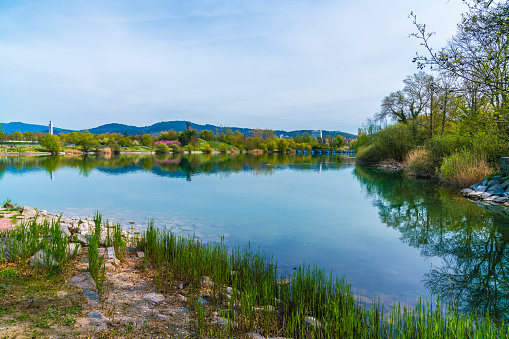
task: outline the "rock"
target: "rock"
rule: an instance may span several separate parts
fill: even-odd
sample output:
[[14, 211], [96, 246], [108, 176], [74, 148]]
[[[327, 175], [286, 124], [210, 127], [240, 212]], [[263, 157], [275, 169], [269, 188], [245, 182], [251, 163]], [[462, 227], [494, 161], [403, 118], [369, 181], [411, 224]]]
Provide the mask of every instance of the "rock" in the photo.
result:
[[15, 205], [9, 202], [6, 202], [4, 205], [5, 208], [8, 209], [15, 209], [16, 207]]
[[474, 190], [469, 188], [465, 188], [467, 189], [463, 189], [461, 192], [463, 196], [468, 196], [468, 194], [474, 192]]
[[492, 194], [485, 192], [486, 193], [482, 193], [480, 197], [482, 199], [486, 199], [492, 195]]
[[323, 325], [317, 320], [313, 317], [308, 316], [304, 318], [304, 322], [314, 327], [321, 328]]
[[480, 186], [475, 190], [478, 192], [485, 192], [488, 187], [483, 185], [484, 186]]
[[482, 181], [481, 185], [484, 186], [486, 186], [488, 183], [488, 179], [486, 178]]
[[85, 272], [85, 273], [80, 274], [73, 277], [68, 280], [70, 284], [80, 288], [92, 290], [96, 290], [96, 284], [89, 272]]
[[214, 286], [214, 282], [212, 281], [210, 277], [206, 276], [202, 276], [202, 283], [207, 287], [213, 288], [212, 287]]
[[86, 236], [82, 234], [77, 234], [77, 233], [72, 236], [72, 241], [80, 244], [86, 246], [88, 245], [88, 240]]
[[489, 187], [499, 183], [499, 182], [498, 178], [494, 178], [496, 179], [489, 180], [487, 184], [488, 187], [489, 185]]
[[39, 215], [44, 216], [44, 217], [48, 215], [48, 212], [45, 210], [41, 210], [40, 212], [39, 210]]
[[181, 300], [185, 302], [189, 301], [188, 300], [188, 298], [180, 294], [177, 294], [176, 297]]
[[89, 290], [89, 289], [84, 288], [82, 291], [87, 298], [93, 301], [99, 301], [99, 298], [97, 292]]
[[36, 216], [37, 215], [37, 211], [35, 209], [28, 206], [22, 206], [22, 215], [32, 218]]
[[501, 185], [502, 188], [507, 189], [505, 188], [509, 187], [509, 180], [505, 180]]
[[51, 256], [51, 255], [48, 256], [46, 252], [42, 249], [41, 249], [31, 257], [29, 261], [31, 267], [38, 268], [43, 268], [47, 266], [48, 265], [53, 266], [57, 266], [58, 264]]
[[503, 195], [505, 192], [503, 188], [501, 187], [500, 187], [492, 194], [497, 195]]
[[65, 224], [60, 224], [60, 230], [64, 236], [69, 237], [67, 238], [71, 237], [71, 232], [70, 234], [69, 227]]
[[203, 294], [201, 297], [207, 301], [210, 302], [214, 300], [215, 299], [213, 295], [209, 294]]
[[156, 314], [155, 317], [161, 320], [167, 320], [168, 318], [167, 316], [160, 314]]
[[204, 299], [202, 297], [198, 297], [197, 300], [201, 305], [207, 304], [208, 302]]
[[151, 302], [156, 303], [158, 303], [164, 301], [165, 299], [164, 295], [155, 293], [148, 293], [143, 296], [144, 299]]
[[102, 314], [96, 311], [91, 311], [93, 312], [89, 312], [89, 318], [98, 319], [103, 319], [103, 318]]
[[82, 249], [81, 244], [73, 243], [68, 243], [66, 247], [66, 254], [67, 256], [72, 255], [78, 255], [82, 253]]
[[0, 233], [12, 230], [14, 225], [13, 224], [9, 218], [0, 218]]
[[248, 338], [255, 339], [264, 339], [266, 338], [261, 335], [257, 333], [248, 333], [246, 334]]
[[136, 257], [139, 258], [143, 258], [144, 256], [144, 252], [140, 251], [136, 252]]
[[135, 247], [126, 247], [125, 250], [130, 253], [134, 253], [138, 251], [139, 250]]
[[220, 293], [219, 296], [221, 299], [226, 300], [231, 300], [231, 295], [224, 293]]
[[492, 200], [498, 203], [504, 203], [508, 201], [509, 201], [509, 198], [504, 196], [502, 197], [497, 197]]
[[500, 184], [496, 184], [494, 185], [489, 187], [486, 191], [488, 193], [492, 193], [492, 194], [497, 191], [497, 190], [501, 188], [501, 185]]
[[15, 239], [11, 238], [0, 238], [0, 260], [4, 259], [8, 260], [14, 257], [19, 257], [21, 254], [21, 245], [19, 241]]

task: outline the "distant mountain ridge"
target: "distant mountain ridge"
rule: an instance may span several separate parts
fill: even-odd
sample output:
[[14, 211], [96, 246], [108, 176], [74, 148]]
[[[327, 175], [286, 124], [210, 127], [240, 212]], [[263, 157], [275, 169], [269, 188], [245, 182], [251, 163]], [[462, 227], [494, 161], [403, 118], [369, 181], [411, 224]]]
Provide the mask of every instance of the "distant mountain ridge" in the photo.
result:
[[[132, 135], [147, 134], [157, 135], [161, 132], [170, 130], [183, 131], [188, 127], [186, 121], [167, 121], [165, 122], [159, 122], [149, 126], [141, 127], [117, 123], [111, 123], [88, 129], [92, 134], [116, 133]], [[0, 123], [5, 133], [12, 133], [19, 130], [21, 133], [30, 132], [34, 133], [39, 132], [48, 132], [48, 126], [43, 125], [29, 124], [18, 122], [12, 122], [8, 123]], [[306, 132], [310, 134], [312, 130], [298, 130], [292, 131], [274, 130], [276, 136], [284, 135], [290, 137], [299, 136]], [[217, 126], [209, 124], [204, 125], [191, 123], [191, 127], [201, 132], [203, 130], [212, 130], [214, 133], [225, 126]], [[321, 130], [324, 137], [328, 135], [333, 137], [340, 135], [345, 138], [353, 138], [357, 136], [350, 133], [339, 131], [331, 131]], [[253, 128], [228, 127], [233, 131], [239, 130], [243, 135], [248, 135]], [[55, 134], [74, 132], [70, 130], [54, 127]]]

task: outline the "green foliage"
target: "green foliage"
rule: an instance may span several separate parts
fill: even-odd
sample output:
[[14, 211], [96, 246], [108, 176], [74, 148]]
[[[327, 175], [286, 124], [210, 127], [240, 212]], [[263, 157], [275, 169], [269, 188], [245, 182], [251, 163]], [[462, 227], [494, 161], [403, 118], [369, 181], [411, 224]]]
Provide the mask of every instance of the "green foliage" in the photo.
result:
[[403, 161], [412, 147], [413, 143], [412, 135], [409, 126], [405, 124], [398, 124], [389, 126], [379, 132], [374, 139], [372, 144], [359, 150], [357, 154], [357, 159], [367, 162], [378, 162], [384, 160], [388, 160]]
[[148, 147], [153, 146], [154, 142], [154, 141], [153, 137], [149, 134], [144, 134], [141, 139], [141, 144], [144, 146]]
[[155, 152], [159, 154], [166, 153], [170, 153], [171, 150], [169, 146], [164, 144], [157, 144], [155, 148]]
[[173, 144], [169, 146], [169, 147], [173, 153], [181, 153], [182, 151], [181, 147], [177, 145]]
[[341, 135], [337, 135], [333, 140], [333, 144], [334, 148], [339, 148], [343, 146], [344, 144], [344, 139]]
[[60, 152], [60, 147], [59, 137], [54, 135], [48, 134], [46, 134], [42, 139], [40, 142], [41, 146], [47, 149], [47, 150], [53, 154], [56, 154]]
[[440, 168], [440, 174], [444, 181], [452, 185], [466, 187], [478, 182], [491, 173], [492, 171], [488, 165], [485, 156], [473, 152], [469, 150], [463, 150], [444, 158], [443, 162]]
[[96, 137], [87, 130], [77, 133], [76, 137], [75, 144], [81, 147], [83, 152], [88, 152], [91, 148], [96, 146], [98, 142], [97, 141]]
[[202, 151], [206, 153], [211, 153], [213, 149], [212, 148], [209, 143], [203, 143], [201, 146]]
[[214, 141], [215, 139], [214, 133], [212, 131], [208, 130], [202, 130], [199, 135], [201, 139], [202, 139], [206, 141]]
[[457, 134], [452, 134], [444, 136], [443, 138], [438, 136], [427, 140], [425, 144], [425, 149], [428, 151], [429, 157], [430, 166], [436, 171], [441, 167], [442, 161], [445, 157], [449, 156], [467, 146], [469, 140], [468, 139]]
[[189, 130], [182, 131], [178, 139], [183, 147], [189, 144], [193, 136], [197, 136], [198, 135], [197, 130], [193, 129]]
[[89, 239], [89, 265], [88, 270], [95, 281], [99, 296], [102, 296], [103, 289], [103, 285], [105, 278], [104, 254], [101, 256], [99, 256], [99, 246], [101, 234], [101, 229], [102, 217], [100, 213], [96, 213], [94, 217], [94, 221], [95, 227], [94, 232]]
[[228, 150], [228, 148], [226, 144], [222, 143], [221, 143], [219, 147], [219, 151], [222, 153], [226, 153]]

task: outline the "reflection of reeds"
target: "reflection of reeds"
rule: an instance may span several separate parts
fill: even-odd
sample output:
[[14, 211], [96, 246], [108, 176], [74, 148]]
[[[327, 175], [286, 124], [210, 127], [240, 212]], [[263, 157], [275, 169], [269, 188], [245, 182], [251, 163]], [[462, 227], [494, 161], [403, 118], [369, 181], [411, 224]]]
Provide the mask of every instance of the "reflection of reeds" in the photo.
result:
[[[377, 303], [365, 306], [356, 300], [344, 279], [339, 279], [315, 267], [305, 266], [299, 267], [292, 273], [278, 271], [277, 264], [266, 254], [245, 249], [236, 248], [228, 251], [222, 240], [219, 244], [206, 244], [192, 237], [180, 237], [168, 231], [157, 230], [151, 221], [146, 231], [142, 234], [137, 246], [143, 249], [157, 267], [158, 281], [174, 281], [175, 277], [189, 287], [188, 304], [196, 319], [199, 332], [203, 335], [225, 338], [256, 332], [266, 337], [316, 338], [472, 338], [476, 337], [493, 338], [506, 337], [509, 333], [505, 324], [495, 324], [488, 314], [466, 316], [436, 302], [419, 302], [415, 308], [396, 306], [392, 312], [385, 314], [383, 305]], [[200, 294], [205, 285], [214, 300], [205, 305], [201, 302]], [[214, 318], [214, 312], [223, 314], [222, 326], [208, 320]], [[209, 276], [213, 282], [204, 283], [203, 276]]]

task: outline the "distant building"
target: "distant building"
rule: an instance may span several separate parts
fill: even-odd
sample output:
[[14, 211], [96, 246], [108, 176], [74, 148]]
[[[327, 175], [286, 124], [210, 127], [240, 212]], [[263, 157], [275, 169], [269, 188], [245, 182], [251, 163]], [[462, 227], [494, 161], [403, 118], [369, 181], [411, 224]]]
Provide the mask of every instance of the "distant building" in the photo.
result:
[[51, 120], [49, 123], [49, 134], [52, 135], [53, 135], [53, 125]]
[[312, 136], [310, 137], [317, 138], [322, 138], [322, 131], [320, 130], [314, 130], [316, 131], [311, 131], [310, 135]]
[[352, 141], [356, 140], [358, 138], [348, 138], [344, 139], [344, 141], [347, 145], [348, 144]]

